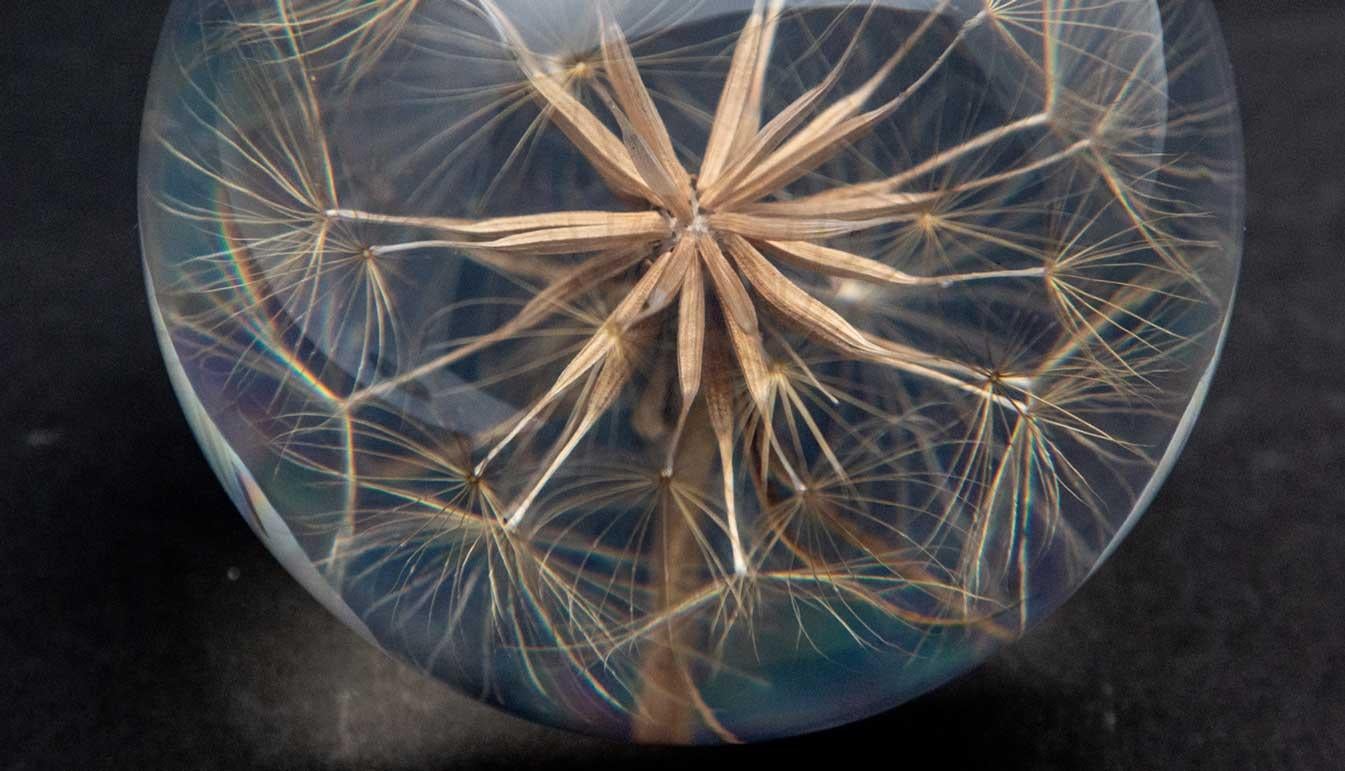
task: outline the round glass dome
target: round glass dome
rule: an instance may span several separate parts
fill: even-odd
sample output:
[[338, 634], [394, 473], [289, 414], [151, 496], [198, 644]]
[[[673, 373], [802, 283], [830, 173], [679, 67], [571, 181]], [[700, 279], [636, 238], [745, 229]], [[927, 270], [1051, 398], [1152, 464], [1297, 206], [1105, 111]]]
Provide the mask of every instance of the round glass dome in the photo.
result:
[[178, 394], [215, 471], [261, 539], [312, 594], [370, 641], [465, 692], [537, 721], [610, 737], [668, 743], [760, 740], [833, 726], [899, 704], [967, 669], [1058, 606], [1113, 550], [1165, 477], [1202, 401], [1226, 326], [1239, 262], [1243, 187], [1238, 119], [1222, 40], [1205, 0], [692, 0], [177, 0], [166, 25], [146, 111], [140, 193], [145, 263], [160, 339]]

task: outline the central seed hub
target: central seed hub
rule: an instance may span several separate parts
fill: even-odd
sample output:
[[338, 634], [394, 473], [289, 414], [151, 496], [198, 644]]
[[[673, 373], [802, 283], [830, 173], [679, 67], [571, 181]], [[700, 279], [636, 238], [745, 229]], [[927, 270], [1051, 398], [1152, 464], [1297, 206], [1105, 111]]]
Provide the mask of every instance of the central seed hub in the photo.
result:
[[706, 235], [711, 232], [710, 225], [707, 217], [697, 213], [684, 226], [680, 227], [681, 231], [695, 235]]
[[670, 222], [673, 232], [679, 237], [684, 234], [689, 234], [694, 237], [712, 233], [708, 216], [702, 213], [699, 198], [693, 189], [689, 205], [689, 214], [682, 212], [675, 213], [664, 211]]

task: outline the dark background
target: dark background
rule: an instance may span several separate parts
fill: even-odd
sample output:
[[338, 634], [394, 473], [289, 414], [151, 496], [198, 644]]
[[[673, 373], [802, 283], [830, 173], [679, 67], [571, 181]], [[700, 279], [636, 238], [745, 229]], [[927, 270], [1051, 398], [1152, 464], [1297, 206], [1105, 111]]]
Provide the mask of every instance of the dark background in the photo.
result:
[[1225, 359], [1189, 447], [1144, 520], [1111, 560], [1061, 612], [984, 666], [949, 686], [882, 716], [815, 736], [746, 748], [671, 750], [617, 746], [534, 727], [461, 698], [389, 661], [324, 612], [265, 552], [214, 481], [180, 414], [154, 342], [142, 284], [135, 222], [135, 158], [141, 101], [165, 0], [0, 0], [0, 127], [0, 599], [0, 768], [683, 768], [831, 766], [901, 768], [1345, 768], [1345, 164], [1345, 2], [1218, 1], [1237, 70], [1248, 143], [1249, 223], [1241, 288]]

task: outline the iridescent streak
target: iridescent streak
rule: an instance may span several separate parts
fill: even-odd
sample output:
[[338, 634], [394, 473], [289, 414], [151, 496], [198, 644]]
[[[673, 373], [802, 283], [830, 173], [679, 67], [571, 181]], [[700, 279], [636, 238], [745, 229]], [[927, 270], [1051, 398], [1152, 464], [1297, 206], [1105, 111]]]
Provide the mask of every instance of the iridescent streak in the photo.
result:
[[[253, 265], [249, 247], [230, 217], [219, 217], [221, 243], [238, 280], [237, 286], [246, 294], [248, 302], [245, 307], [259, 309], [257, 313], [244, 312], [240, 315], [254, 330], [263, 350], [296, 375], [324, 400], [335, 403], [342, 401], [293, 354], [277, 343], [284, 336], [276, 320], [285, 313], [278, 308], [273, 314], [264, 309], [275, 302], [259, 292], [259, 288], [266, 284]], [[218, 206], [226, 205], [227, 188], [218, 184], [214, 198]], [[256, 323], [263, 320], [270, 331], [256, 329]], [[319, 245], [324, 241], [327, 225], [323, 224], [323, 234], [318, 240]]]

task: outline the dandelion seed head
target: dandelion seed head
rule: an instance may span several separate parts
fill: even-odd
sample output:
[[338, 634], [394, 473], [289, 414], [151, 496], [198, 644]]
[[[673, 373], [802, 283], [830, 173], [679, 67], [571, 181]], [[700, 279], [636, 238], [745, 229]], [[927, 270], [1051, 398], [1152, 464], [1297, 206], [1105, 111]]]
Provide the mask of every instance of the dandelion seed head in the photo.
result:
[[177, 0], [147, 105], [141, 192], [146, 261], [163, 347], [193, 425], [226, 485], [309, 588], [356, 629], [426, 672], [531, 719], [618, 738], [675, 743], [754, 740], [818, 729], [886, 709], [949, 678], [1052, 611], [1107, 555], [1182, 442], [1226, 325], [1239, 256], [1242, 173], [1236, 111], [1219, 36], [1205, 0], [875, 0], [871, 2], [571, 0]]

